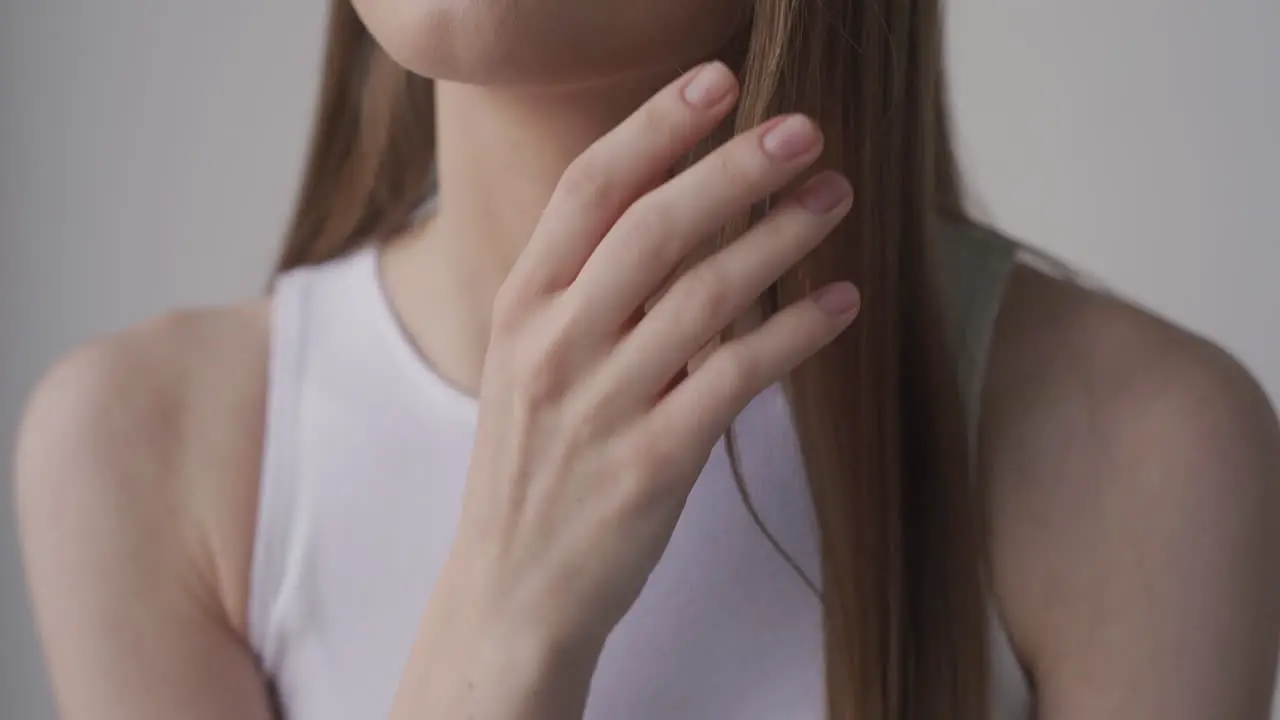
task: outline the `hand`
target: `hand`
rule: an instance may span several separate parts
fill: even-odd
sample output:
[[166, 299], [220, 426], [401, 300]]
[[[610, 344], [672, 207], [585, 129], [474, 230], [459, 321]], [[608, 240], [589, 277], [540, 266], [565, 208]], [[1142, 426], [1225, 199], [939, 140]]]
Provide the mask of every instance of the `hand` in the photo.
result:
[[751, 305], [768, 286], [825, 238], [848, 212], [853, 194], [846, 180], [834, 173], [820, 173], [732, 244], [681, 275], [646, 315], [642, 309], [691, 251], [757, 202], [783, 188], [818, 158], [823, 142], [816, 124], [800, 116], [778, 118], [735, 138], [683, 173], [659, 185], [673, 164], [721, 121], [736, 101], [737, 85], [728, 69], [715, 62], [670, 85], [578, 158], [565, 173], [531, 240], [496, 299], [493, 330], [483, 375], [477, 436], [459, 530], [446, 574], [473, 607], [483, 608], [506, 627], [534, 623], [561, 639], [598, 646], [635, 600], [670, 538], [688, 494], [718, 438], [749, 400], [836, 337], [856, 315], [858, 296], [852, 284], [840, 283], [783, 310], [755, 330], [714, 350], [695, 371], [683, 376], [690, 359]]
[[728, 69], [719, 63], [704, 66], [665, 89], [580, 156], [565, 172], [531, 239], [495, 300], [493, 328], [482, 378], [478, 429], [457, 536], [430, 602], [397, 698], [396, 717], [580, 718], [595, 660], [609, 632], [632, 605], [667, 544], [692, 486], [719, 437], [750, 399], [837, 336], [856, 316], [859, 295], [851, 284], [841, 282], [778, 312], [754, 330], [716, 348], [691, 372], [690, 360], [754, 303], [763, 291], [825, 238], [848, 212], [853, 192], [841, 176], [825, 172], [811, 179], [733, 243], [683, 272], [645, 314], [644, 310], [693, 250], [757, 202], [785, 188], [821, 155], [822, 137], [812, 121], [796, 116], [778, 118], [734, 138], [695, 165], [665, 182], [671, 167], [724, 118], [736, 101], [737, 85]]

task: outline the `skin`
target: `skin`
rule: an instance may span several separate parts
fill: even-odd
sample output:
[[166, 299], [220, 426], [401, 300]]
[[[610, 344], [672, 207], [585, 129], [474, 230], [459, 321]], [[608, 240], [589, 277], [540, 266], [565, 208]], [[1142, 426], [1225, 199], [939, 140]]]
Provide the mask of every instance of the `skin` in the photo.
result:
[[[664, 183], [663, 169], [733, 100], [694, 109], [674, 82], [629, 121], [634, 108], [717, 43], [737, 13], [736, 2], [637, 3], [362, 0], [355, 5], [380, 40], [404, 65], [438, 78], [441, 202], [434, 221], [399, 238], [382, 256], [390, 296], [407, 329], [443, 374], [480, 396], [481, 420], [459, 536], [424, 617], [398, 693], [395, 717], [560, 718], [578, 716], [602, 637], [636, 596], [718, 431], [748, 397], [843, 330], [856, 312], [827, 313], [805, 300], [738, 343], [721, 347], [668, 395], [663, 382], [769, 281], [822, 238], [849, 199], [827, 214], [784, 203], [761, 231], [685, 273], [637, 326], [632, 313], [717, 218], [804, 173], [807, 159], [768, 161], [760, 129], [740, 137], [694, 171]], [[1266, 718], [1280, 632], [1280, 570], [1269, 558], [1280, 540], [1280, 428], [1258, 385], [1218, 348], [1139, 310], [1024, 268], [1012, 277], [992, 352], [980, 431], [980, 467], [991, 489], [995, 598], [1037, 692], [1039, 718]], [[244, 637], [266, 383], [267, 305], [182, 312], [86, 345], [59, 362], [36, 388], [19, 436], [16, 478], [19, 515], [33, 597], [64, 718], [270, 718], [264, 682]], [[566, 567], [591, 567], [574, 596], [547, 600]], [[712, 313], [680, 323], [664, 307], [693, 307], [690, 298], [719, 298]], [[511, 501], [513, 487], [537, 489], [538, 502]], [[551, 42], [547, 24], [576, 30]], [[621, 483], [592, 484], [604, 472]]]

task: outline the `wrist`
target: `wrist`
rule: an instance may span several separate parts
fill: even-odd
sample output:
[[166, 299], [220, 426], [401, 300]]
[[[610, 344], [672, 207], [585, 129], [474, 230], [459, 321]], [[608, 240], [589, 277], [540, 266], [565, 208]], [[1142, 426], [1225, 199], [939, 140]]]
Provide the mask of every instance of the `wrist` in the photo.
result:
[[589, 658], [594, 662], [614, 625], [587, 613], [575, 612], [548, 592], [523, 592], [511, 586], [506, 577], [507, 573], [491, 569], [491, 564], [455, 548], [455, 552], [440, 573], [426, 612], [445, 626], [466, 628], [465, 632], [498, 638], [512, 651], [531, 658]]
[[477, 716], [516, 717], [581, 717], [590, 683], [604, 641], [552, 615], [517, 608], [496, 594], [477, 590], [480, 583], [460, 582], [458, 575], [445, 572], [432, 595], [415, 645], [413, 665], [423, 669], [416, 672], [436, 707], [445, 706], [464, 707]]

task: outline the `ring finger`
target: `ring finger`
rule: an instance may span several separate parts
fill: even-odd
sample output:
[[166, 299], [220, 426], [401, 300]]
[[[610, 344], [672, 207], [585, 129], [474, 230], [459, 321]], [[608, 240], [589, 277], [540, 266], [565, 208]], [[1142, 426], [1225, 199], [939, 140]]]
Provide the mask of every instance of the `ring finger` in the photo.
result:
[[852, 205], [852, 191], [846, 179], [834, 172], [824, 172], [811, 179], [794, 196], [778, 206], [747, 233], [682, 276], [618, 346], [609, 362], [608, 381], [626, 389], [630, 401], [652, 401], [691, 358], [754, 302], [766, 288], [825, 239], [847, 213]]

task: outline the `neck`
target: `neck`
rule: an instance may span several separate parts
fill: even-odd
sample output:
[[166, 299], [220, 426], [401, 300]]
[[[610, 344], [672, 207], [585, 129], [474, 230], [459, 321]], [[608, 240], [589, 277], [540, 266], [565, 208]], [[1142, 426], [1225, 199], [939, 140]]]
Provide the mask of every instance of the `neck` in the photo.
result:
[[436, 82], [436, 175], [439, 192], [431, 221], [391, 248], [383, 262], [389, 291], [406, 327], [440, 372], [465, 388], [475, 389], [487, 342], [493, 297], [531, 236], [565, 168], [593, 142], [615, 126], [669, 79], [666, 74], [613, 80], [588, 86], [532, 91]]
[[484, 280], [501, 282], [530, 236], [566, 167], [589, 145], [619, 123], [657, 87], [657, 83], [633, 80], [588, 87], [536, 92], [437, 83], [437, 168], [440, 187], [438, 213], [429, 231], [433, 242], [449, 247], [458, 259], [465, 259], [465, 268], [485, 275]]

